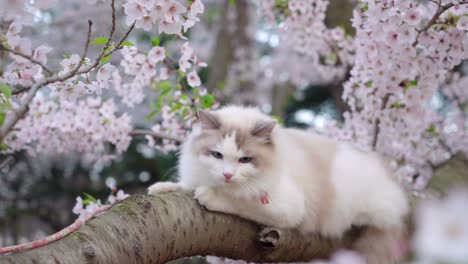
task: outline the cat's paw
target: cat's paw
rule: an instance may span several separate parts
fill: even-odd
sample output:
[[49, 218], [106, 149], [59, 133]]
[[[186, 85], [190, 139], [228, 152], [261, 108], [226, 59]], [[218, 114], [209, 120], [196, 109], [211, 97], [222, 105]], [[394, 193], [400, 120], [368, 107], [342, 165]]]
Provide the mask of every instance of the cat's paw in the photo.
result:
[[206, 209], [214, 211], [218, 211], [222, 210], [222, 208], [219, 204], [220, 202], [218, 198], [215, 196], [217, 196], [215, 191], [211, 188], [203, 186], [202, 186], [195, 189], [194, 196], [198, 203], [205, 207]]
[[148, 188], [148, 194], [151, 195], [156, 195], [160, 193], [171, 192], [177, 191], [182, 189], [180, 184], [172, 182], [159, 182], [152, 185]]

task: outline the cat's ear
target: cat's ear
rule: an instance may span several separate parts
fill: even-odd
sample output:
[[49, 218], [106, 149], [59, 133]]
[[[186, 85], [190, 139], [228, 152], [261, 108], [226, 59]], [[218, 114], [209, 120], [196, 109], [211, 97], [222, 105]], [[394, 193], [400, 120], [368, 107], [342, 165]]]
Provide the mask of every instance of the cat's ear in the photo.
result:
[[255, 127], [252, 132], [252, 135], [259, 137], [260, 137], [269, 141], [270, 141], [271, 137], [271, 134], [277, 123], [275, 120], [270, 120], [272, 121], [267, 121], [260, 123], [257, 125]]
[[199, 109], [197, 112], [197, 116], [202, 126], [202, 128], [207, 129], [218, 129], [222, 126], [221, 125], [217, 117], [213, 114], [205, 110]]

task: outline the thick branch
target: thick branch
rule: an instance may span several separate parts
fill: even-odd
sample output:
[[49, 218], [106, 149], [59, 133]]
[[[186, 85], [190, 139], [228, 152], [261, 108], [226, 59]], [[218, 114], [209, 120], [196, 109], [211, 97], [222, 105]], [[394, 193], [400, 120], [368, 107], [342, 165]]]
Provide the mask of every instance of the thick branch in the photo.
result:
[[57, 263], [123, 263], [127, 264], [162, 263], [182, 257], [201, 255], [213, 255], [258, 262], [301, 261], [325, 257], [338, 248], [349, 246], [359, 234], [359, 229], [351, 230], [344, 240], [328, 240], [315, 235], [304, 236], [295, 231], [291, 231], [262, 228], [252, 222], [224, 214], [205, 211], [188, 193], [169, 193], [158, 196], [137, 196], [126, 199], [88, 222], [79, 229], [62, 239], [45, 246], [5, 256], [0, 256], [0, 263], [46, 263], [53, 260]]

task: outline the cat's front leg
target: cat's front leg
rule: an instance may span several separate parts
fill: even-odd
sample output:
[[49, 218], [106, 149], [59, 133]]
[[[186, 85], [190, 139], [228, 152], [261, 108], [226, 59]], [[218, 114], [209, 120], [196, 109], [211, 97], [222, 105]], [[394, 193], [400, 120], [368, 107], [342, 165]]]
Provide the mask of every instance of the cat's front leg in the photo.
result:
[[199, 186], [201, 187], [196, 188], [194, 194], [195, 199], [208, 210], [229, 213], [233, 213], [233, 208], [231, 203], [223, 196], [218, 193], [212, 188], [204, 186]]
[[157, 182], [149, 187], [148, 190], [148, 194], [151, 195], [156, 195], [160, 193], [171, 192], [178, 191], [184, 189], [182, 184], [181, 183], [167, 182]]

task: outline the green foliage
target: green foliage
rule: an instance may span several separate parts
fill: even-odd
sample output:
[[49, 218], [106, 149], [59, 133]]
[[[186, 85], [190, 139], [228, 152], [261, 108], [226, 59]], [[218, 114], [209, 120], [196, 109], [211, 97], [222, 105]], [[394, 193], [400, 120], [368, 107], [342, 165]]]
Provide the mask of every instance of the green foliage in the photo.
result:
[[213, 95], [211, 94], [207, 94], [203, 96], [200, 96], [201, 106], [201, 108], [209, 108], [215, 103], [215, 99]]
[[124, 41], [120, 44], [123, 46], [135, 46], [134, 43], [131, 42], [131, 41], [125, 40], [127, 41]]
[[431, 133], [429, 134], [435, 135], [437, 134], [437, 130], [435, 124], [431, 124], [426, 130], [426, 132]]
[[156, 37], [151, 39], [151, 43], [153, 47], [158, 46], [159, 46], [160, 42], [160, 37], [158, 36]]
[[0, 151], [4, 151], [8, 149], [8, 145], [6, 143], [2, 142], [0, 144]]
[[277, 124], [282, 124], [280, 125], [284, 124], [284, 122], [283, 118], [277, 115], [272, 115], [272, 117], [279, 123]]
[[6, 115], [6, 110], [11, 108], [10, 97], [11, 99], [12, 93], [11, 89], [7, 84], [0, 82], [0, 83], [0, 125], [3, 125]]
[[83, 205], [87, 205], [91, 203], [96, 203], [97, 201], [97, 199], [88, 193], [84, 192], [83, 194], [85, 198], [84, 200], [83, 198]]
[[90, 43], [93, 44], [98, 45], [105, 44], [107, 43], [109, 39], [106, 37], [97, 37]]
[[10, 99], [12, 95], [12, 93], [11, 89], [7, 84], [0, 82], [0, 92], [8, 99]]
[[0, 125], [3, 125], [6, 115], [6, 113], [4, 112], [0, 112]]
[[390, 106], [393, 108], [400, 109], [405, 107], [407, 106], [403, 103], [399, 102], [395, 102]]
[[[110, 59], [112, 55], [112, 53], [102, 57], [100, 61], [101, 64], [103, 64], [107, 63]], [[110, 46], [104, 50], [104, 54], [105, 54], [109, 52], [113, 49], [113, 45]]]

